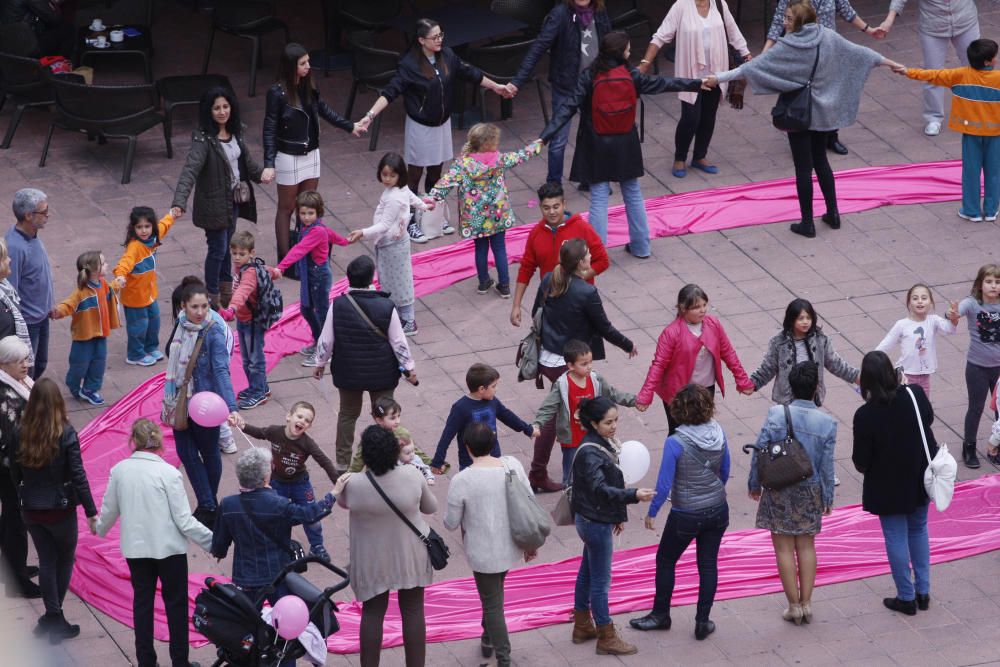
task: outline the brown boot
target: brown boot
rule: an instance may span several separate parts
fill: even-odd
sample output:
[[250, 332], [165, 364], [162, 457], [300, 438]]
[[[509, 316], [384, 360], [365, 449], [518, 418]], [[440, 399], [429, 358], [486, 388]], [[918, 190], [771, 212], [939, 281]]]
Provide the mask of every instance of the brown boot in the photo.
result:
[[563, 490], [563, 485], [553, 480], [545, 473], [540, 474], [529, 473], [528, 477], [530, 486], [535, 493], [544, 493], [555, 492]]
[[233, 282], [219, 282], [220, 295], [219, 295], [221, 306], [224, 308], [228, 308], [233, 294]]
[[598, 637], [597, 630], [594, 624], [589, 610], [581, 611], [573, 610], [574, 625], [572, 635], [572, 639], [573, 643], [578, 644]]
[[598, 638], [596, 649], [597, 655], [631, 655], [639, 652], [637, 647], [622, 640], [618, 635], [615, 627], [613, 623], [596, 627]]

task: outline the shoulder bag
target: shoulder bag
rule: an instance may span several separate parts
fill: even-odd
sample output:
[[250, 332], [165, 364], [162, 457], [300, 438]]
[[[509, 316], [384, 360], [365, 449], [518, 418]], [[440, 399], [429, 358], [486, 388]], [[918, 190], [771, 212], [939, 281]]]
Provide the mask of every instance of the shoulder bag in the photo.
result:
[[[245, 499], [245, 496], [241, 492], [239, 499], [241, 505], [245, 513], [253, 525], [284, 552], [291, 557], [292, 560], [297, 562], [306, 557], [306, 555], [301, 543], [293, 539], [289, 539], [288, 543], [283, 542], [261, 524], [255, 514], [251, 511], [249, 506]], [[308, 567], [306, 563], [299, 563], [292, 570], [297, 573], [302, 573], [306, 572]]]
[[547, 291], [543, 296], [542, 302], [532, 319], [531, 329], [518, 345], [515, 360], [515, 364], [518, 369], [517, 381], [535, 380], [536, 389], [544, 388], [540, 367], [542, 320], [545, 302], [547, 298]]
[[742, 450], [746, 453], [753, 449], [757, 449], [757, 473], [762, 487], [771, 490], [781, 490], [808, 479], [815, 473], [808, 453], [795, 436], [789, 407], [785, 404], [784, 409], [787, 433], [784, 439], [773, 441], [761, 446], [750, 444], [744, 446]]
[[947, 445], [943, 443], [938, 443], [938, 450], [933, 459], [930, 457], [929, 448], [918, 404], [912, 391], [909, 387], [905, 387], [913, 403], [928, 465], [924, 473], [923, 483], [928, 497], [935, 505], [938, 511], [945, 511], [952, 501], [957, 473], [957, 462], [948, 450]]
[[[736, 79], [728, 82], [726, 92], [726, 100], [733, 109], [740, 110], [744, 107], [744, 96], [746, 85], [746, 79]], [[716, 0], [717, 10], [722, 18], [729, 62], [730, 70], [740, 66], [744, 61], [731, 45], [729, 39], [728, 30], [726, 26], [723, 4], [723, 0]]]
[[595, 447], [606, 454], [606, 450], [598, 445], [591, 443], [581, 443], [574, 454], [573, 461], [571, 467], [568, 483], [562, 492], [558, 501], [554, 509], [551, 514], [555, 524], [559, 526], [573, 525], [575, 522], [575, 514], [572, 508], [572, 498], [573, 476], [575, 460], [581, 449], [585, 447]]
[[796, 89], [779, 94], [777, 101], [772, 111], [772, 120], [775, 127], [783, 131], [793, 132], [809, 130], [811, 123], [812, 94], [811, 89], [814, 76], [817, 68], [820, 52], [819, 44], [817, 45], [816, 54], [811, 72], [808, 81], [802, 86]]
[[442, 570], [447, 566], [450, 551], [443, 539], [434, 529], [429, 527], [427, 535], [423, 535], [392, 502], [377, 482], [371, 471], [367, 471], [366, 475], [374, 488], [386, 503], [396, 514], [418, 537], [424, 544], [427, 549], [432, 567], [436, 570]]
[[164, 398], [161, 410], [161, 422], [176, 431], [188, 430], [188, 390], [195, 366], [204, 341], [204, 335], [207, 328], [200, 332], [187, 365], [182, 383], [178, 386], [177, 391], [173, 399]]
[[548, 515], [528, 489], [518, 478], [517, 473], [501, 459], [505, 472], [505, 491], [509, 525], [512, 539], [519, 548], [525, 551], [535, 551], [543, 545], [551, 531], [551, 522]]
[[[229, 170], [232, 175], [235, 182], [231, 190], [233, 203], [238, 204], [244, 204], [250, 202], [252, 195], [252, 187], [249, 182], [241, 179], [239, 174], [232, 169], [232, 165], [227, 156], [225, 156], [226, 162], [229, 166]], [[237, 162], [244, 159], [243, 151], [236, 136], [231, 137], [231, 141], [237, 141], [237, 145], [242, 150]], [[225, 155], [225, 148], [221, 150]]]

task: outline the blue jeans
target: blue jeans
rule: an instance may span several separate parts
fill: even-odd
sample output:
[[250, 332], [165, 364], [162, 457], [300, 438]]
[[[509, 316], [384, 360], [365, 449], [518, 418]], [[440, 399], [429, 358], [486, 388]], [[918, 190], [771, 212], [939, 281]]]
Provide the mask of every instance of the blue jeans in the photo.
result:
[[612, 532], [614, 525], [589, 521], [578, 513], [575, 518], [576, 531], [585, 544], [575, 587], [574, 609], [580, 611], [590, 610], [596, 625], [608, 625], [611, 621], [608, 598], [610, 589], [613, 548]]
[[[572, 122], [566, 122], [551, 138], [548, 144], [548, 169], [546, 181], [551, 182], [561, 183], [564, 167], [565, 153]], [[565, 101], [572, 96], [572, 91], [563, 91], [553, 86], [551, 90], [551, 101], [553, 118]]]
[[497, 286], [510, 286], [508, 261], [505, 243], [505, 232], [499, 232], [487, 237], [478, 237], [474, 239], [476, 268], [479, 282], [483, 283], [490, 279], [488, 268], [488, 251], [492, 249], [495, 264], [497, 271]]
[[329, 295], [332, 284], [332, 273], [327, 263], [320, 265], [314, 264], [309, 258], [308, 279], [308, 305], [301, 308], [301, 314], [309, 326], [314, 342], [319, 340], [329, 306]]
[[570, 474], [574, 458], [578, 448], [574, 447], [575, 448], [560, 447], [562, 452], [562, 469], [563, 473], [562, 478], [562, 483], [564, 487], [568, 487]]
[[[962, 134], [962, 197], [961, 214], [973, 217], [982, 216], [995, 216], [1000, 208], [1000, 136], [978, 136]], [[981, 174], [984, 182], [982, 207], [980, 207], [980, 178]]]
[[40, 322], [27, 324], [28, 331], [35, 359], [32, 371], [32, 378], [36, 380], [42, 375], [47, 366], [50, 323], [49, 319], [45, 319]]
[[219, 447], [219, 427], [207, 428], [199, 425], [189, 418], [187, 430], [173, 430], [177, 454], [183, 465], [198, 502], [198, 507], [207, 510], [217, 510], [217, 495], [222, 473], [222, 462]]
[[265, 332], [261, 326], [253, 322], [243, 322], [237, 321], [237, 328], [240, 347], [242, 366], [249, 383], [247, 396], [254, 398], [262, 397], [267, 390], [266, 361], [264, 352]]
[[231, 271], [232, 262], [230, 250], [230, 241], [235, 231], [235, 224], [222, 229], [210, 230], [204, 230], [208, 247], [204, 265], [206, 290], [208, 294], [218, 295], [220, 291], [219, 282], [233, 282]]
[[[301, 479], [290, 482], [284, 482], [273, 478], [270, 483], [271, 488], [281, 496], [289, 499], [292, 503], [302, 505], [311, 503], [316, 500], [313, 488], [307, 473]], [[311, 548], [324, 547], [321, 523], [317, 522], [310, 524], [302, 524]]]
[[[650, 254], [649, 231], [645, 206], [638, 180], [638, 178], [620, 182], [626, 210], [628, 224], [630, 253], [641, 258]], [[610, 183], [591, 183], [591, 200], [589, 212], [589, 220], [591, 225], [598, 233], [605, 245], [607, 244], [608, 210], [608, 202], [610, 191]]]
[[107, 339], [103, 337], [96, 337], [86, 341], [72, 341], [69, 356], [69, 366], [66, 376], [66, 383], [72, 395], [77, 396], [82, 388], [88, 392], [95, 392], [101, 390], [107, 357]]
[[158, 304], [155, 300], [152, 304], [141, 308], [124, 307], [127, 337], [127, 359], [137, 361], [158, 350], [159, 344], [160, 314]]
[[927, 524], [928, 504], [907, 515], [885, 515], [879, 517], [884, 537], [886, 550], [898, 598], [905, 601], [915, 600], [915, 592], [924, 595], [929, 594], [930, 578], [930, 554]]

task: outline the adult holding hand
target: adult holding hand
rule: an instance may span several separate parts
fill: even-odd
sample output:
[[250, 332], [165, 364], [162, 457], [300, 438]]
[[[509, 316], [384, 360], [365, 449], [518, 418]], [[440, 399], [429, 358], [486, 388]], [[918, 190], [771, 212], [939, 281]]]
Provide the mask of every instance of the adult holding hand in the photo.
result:
[[628, 518], [627, 505], [651, 501], [655, 491], [644, 488], [626, 488], [623, 474], [617, 463], [620, 450], [617, 438], [618, 411], [611, 399], [602, 396], [592, 399], [582, 399], [578, 406], [579, 419], [586, 433], [577, 450], [572, 469], [572, 508], [577, 532], [584, 544], [583, 556], [577, 576], [574, 601], [572, 641], [577, 644], [597, 637], [596, 653], [602, 655], [630, 655], [638, 652], [637, 647], [621, 639], [611, 619], [608, 600], [612, 574], [613, 536], [621, 533]]
[[[866, 403], [855, 412], [853, 423], [854, 442], [852, 460], [857, 470], [863, 474], [862, 506], [864, 510], [879, 517], [892, 576], [896, 587], [896, 596], [882, 600], [888, 609], [912, 616], [929, 607], [930, 553], [927, 525], [928, 499], [923, 483], [928, 456], [933, 460], [938, 448], [931, 426], [934, 416], [932, 407], [921, 387], [915, 384], [899, 386], [896, 371], [885, 352], [873, 351], [866, 354], [862, 362], [860, 381], [861, 393]], [[929, 452], [925, 453], [921, 425]], [[916, 411], [911, 393], [916, 400]]]
[[717, 75], [720, 83], [746, 78], [756, 94], [777, 94], [798, 90], [811, 79], [811, 115], [808, 130], [788, 132], [796, 176], [796, 186], [802, 221], [791, 225], [792, 232], [811, 238], [816, 235], [813, 219], [812, 187], [812, 172], [816, 173], [826, 204], [823, 221], [833, 229], [841, 228], [833, 173], [826, 156], [826, 147], [832, 133], [855, 122], [862, 90], [871, 70], [878, 65], [900, 66], [870, 49], [852, 43], [831, 30], [817, 24], [817, 13], [808, 0], [794, 0], [784, 11], [785, 35], [780, 37], [772, 48], [739, 67]]
[[[650, 77], [629, 66], [630, 45], [628, 35], [622, 31], [613, 31], [602, 37], [599, 55], [590, 67], [580, 73], [573, 96], [568, 97], [539, 136], [548, 144], [579, 110], [580, 120], [570, 180], [590, 184], [591, 198], [589, 221], [598, 233], [603, 243], [607, 244], [607, 212], [611, 181], [619, 182], [625, 203], [630, 239], [624, 249], [635, 257], [646, 258], [650, 255], [649, 233], [644, 202], [638, 180], [644, 173], [641, 147], [635, 121], [639, 95], [685, 90], [697, 93], [705, 81], [701, 79]], [[617, 84], [617, 80], [632, 78], [632, 89]]]
[[[787, 9], [796, 4], [804, 2], [812, 6], [817, 16], [817, 22], [824, 27], [836, 33], [836, 18], [838, 14], [845, 20], [866, 34], [876, 39], [883, 39], [887, 32], [882, 26], [873, 27], [861, 18], [850, 4], [850, 0], [779, 0], [770, 25], [762, 52], [767, 51], [777, 43], [781, 37], [792, 32], [784, 19]], [[846, 155], [849, 151], [839, 140], [838, 131], [834, 130], [827, 136], [825, 148], [841, 155]], [[829, 59], [830, 54], [823, 54], [822, 59], [832, 67], [840, 67], [841, 63], [834, 59]], [[943, 54], [942, 63], [939, 67], [943, 67]]]
[[270, 183], [274, 176], [274, 168], [264, 168], [254, 160], [247, 147], [237, 99], [232, 91], [224, 87], [214, 87], [203, 93], [199, 105], [199, 127], [193, 131], [191, 147], [176, 186], [172, 206], [182, 212], [186, 211], [190, 194], [194, 190], [192, 221], [195, 227], [204, 230], [207, 246], [204, 268], [206, 289], [213, 307], [228, 307], [233, 292], [232, 262], [230, 251], [230, 241], [236, 229], [237, 217], [256, 223], [257, 213], [253, 188], [249, 186], [249, 199], [239, 204], [234, 198], [234, 189], [240, 182]]
[[[211, 316], [207, 292], [204, 286], [193, 284], [186, 288], [181, 298], [182, 309], [177, 320], [176, 331], [169, 345], [167, 367], [164, 388], [164, 415], [170, 418], [169, 424], [173, 429], [177, 454], [185, 469], [198, 503], [192, 515], [206, 526], [214, 526], [217, 506], [217, 495], [222, 472], [221, 454], [219, 448], [220, 426], [203, 426], [189, 417], [180, 423], [172, 419], [180, 400], [189, 401], [194, 394], [204, 391], [215, 393], [225, 402], [230, 413], [229, 420], [230, 425], [242, 426], [242, 419], [238, 412], [230, 374], [230, 353], [226, 345], [225, 324], [221, 325]], [[182, 398], [181, 391], [186, 377], [191, 379]]]
[[639, 630], [669, 629], [671, 625], [670, 607], [675, 581], [676, 564], [692, 540], [696, 541], [699, 584], [695, 621], [695, 638], [701, 641], [715, 631], [715, 623], [709, 619], [718, 583], [718, 553], [724, 533], [729, 524], [729, 511], [725, 486], [730, 473], [730, 455], [726, 438], [722, 428], [714, 418], [714, 395], [699, 384], [688, 384], [677, 393], [671, 404], [671, 412], [678, 424], [677, 430], [667, 438], [656, 486], [656, 494], [645, 520], [646, 528], [652, 530], [658, 510], [669, 497], [671, 508], [656, 556], [656, 591], [652, 610], [648, 615], [630, 620], [630, 626]]
[[[559, 264], [541, 281], [532, 313], [542, 307], [541, 346], [539, 358], [540, 374], [554, 384], [568, 368], [562, 352], [567, 342], [575, 339], [588, 343], [595, 361], [606, 359], [604, 340], [624, 350], [630, 359], [638, 355], [636, 345], [612, 325], [606, 314], [597, 288], [585, 279], [591, 275], [592, 256], [586, 241], [581, 238], [569, 238], [559, 247]], [[556, 418], [552, 417], [542, 428], [535, 440], [529, 479], [534, 490], [542, 492], [558, 491], [564, 488], [548, 476], [547, 468], [556, 436]]]
[[310, 57], [306, 48], [296, 42], [285, 45], [280, 61], [278, 80], [268, 89], [263, 128], [264, 164], [275, 171], [277, 183], [278, 201], [275, 219], [275, 235], [279, 261], [287, 254], [290, 247], [290, 226], [297, 196], [304, 191], [317, 190], [320, 176], [319, 125], [320, 118], [337, 128], [359, 136], [363, 131], [362, 127], [341, 116], [322, 100], [311, 76]]
[[[407, 184], [416, 195], [420, 193], [419, 185], [426, 169], [424, 192], [429, 192], [441, 177], [444, 162], [453, 159], [453, 147], [451, 125], [452, 105], [456, 80], [463, 79], [506, 97], [511, 97], [511, 91], [486, 77], [482, 71], [459, 58], [450, 47], [444, 46], [445, 34], [441, 25], [432, 19], [422, 18], [416, 21], [416, 35], [411, 49], [400, 59], [396, 75], [358, 124], [366, 130], [377, 115], [399, 96], [403, 96], [406, 112], [404, 136], [404, 159], [408, 169]], [[412, 242], [423, 243], [428, 242], [414, 216], [408, 226], [408, 233]], [[455, 232], [449, 224], [441, 230], [447, 235]]]
[[[944, 69], [949, 44], [954, 48], [955, 54], [963, 66], [969, 67], [967, 49], [973, 41], [980, 38], [980, 29], [976, 4], [971, 0], [918, 0], [918, 34], [920, 41], [925, 69]], [[923, 87], [923, 115], [925, 123], [924, 135], [935, 136], [940, 133], [944, 117], [944, 107], [945, 89], [926, 82]], [[892, 0], [888, 13], [879, 30], [886, 34], [892, 29], [895, 19], [905, 8], [908, 0]]]
[[[552, 116], [556, 115], [563, 103], [571, 97], [576, 87], [580, 73], [589, 68], [597, 56], [601, 39], [612, 30], [612, 25], [603, 0], [561, 0], [547, 15], [537, 36], [510, 85], [515, 94], [529, 78], [543, 55], [547, 52], [549, 56], [549, 71], [548, 78], [551, 94]], [[566, 122], [548, 142], [548, 165], [547, 182], [561, 184], [563, 175], [565, 151], [571, 126]], [[580, 182], [581, 189], [590, 188], [588, 183]]]

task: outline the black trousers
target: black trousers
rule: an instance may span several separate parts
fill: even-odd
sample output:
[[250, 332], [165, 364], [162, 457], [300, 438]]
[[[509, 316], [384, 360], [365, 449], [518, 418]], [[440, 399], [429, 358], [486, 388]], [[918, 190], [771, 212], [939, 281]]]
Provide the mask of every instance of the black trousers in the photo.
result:
[[802, 222], [813, 222], [813, 194], [812, 173], [815, 171], [826, 205], [827, 213], [835, 214], [839, 212], [837, 203], [834, 176], [827, 158], [827, 145], [829, 133], [809, 130], [800, 132], [788, 132], [788, 136], [794, 164], [796, 180], [796, 187]]
[[677, 562], [692, 540], [696, 540], [696, 559], [699, 576], [699, 590], [695, 620], [701, 622], [708, 621], [718, 583], [718, 554], [723, 535], [729, 523], [728, 505], [724, 503], [716, 507], [690, 512], [670, 511], [656, 556], [655, 594], [652, 614], [669, 616], [671, 599], [675, 583], [675, 571]]
[[14, 483], [6, 466], [0, 465], [0, 552], [7, 570], [3, 575], [11, 577], [6, 581], [9, 592], [19, 591], [22, 583], [28, 581], [26, 573], [26, 562], [28, 551], [28, 537], [20, 510], [18, 497]]
[[77, 517], [75, 509], [54, 523], [35, 523], [29, 519], [25, 521], [26, 528], [32, 539], [39, 559], [39, 575], [38, 584], [41, 589], [46, 613], [55, 615], [62, 614], [62, 604], [68, 590], [74, 564], [78, 533]]
[[700, 91], [694, 104], [682, 102], [682, 112], [675, 131], [675, 161], [686, 162], [689, 148], [692, 140], [694, 140], [693, 162], [702, 160], [707, 156], [708, 148], [714, 133], [717, 113], [721, 98], [721, 90], [717, 87], [709, 91]]
[[127, 558], [133, 592], [133, 617], [135, 629], [135, 647], [139, 667], [156, 667], [157, 659], [154, 644], [154, 605], [157, 581], [160, 580], [169, 631], [169, 654], [173, 667], [187, 667], [189, 654], [188, 603], [187, 581], [188, 565], [186, 553], [161, 559], [145, 558]]

